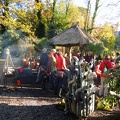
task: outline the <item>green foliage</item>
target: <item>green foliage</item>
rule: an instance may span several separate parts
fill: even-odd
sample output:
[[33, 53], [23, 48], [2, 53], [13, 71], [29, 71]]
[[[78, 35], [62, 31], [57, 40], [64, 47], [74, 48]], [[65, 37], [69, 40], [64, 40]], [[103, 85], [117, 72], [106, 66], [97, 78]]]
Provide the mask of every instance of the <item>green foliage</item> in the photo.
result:
[[66, 14], [65, 7], [65, 3], [60, 3], [59, 6], [55, 7], [58, 8], [53, 11], [55, 12], [51, 14], [54, 14], [54, 18], [53, 16], [50, 20], [49, 18], [48, 25], [48, 38], [51, 38], [60, 33], [64, 30], [68, 28], [68, 26], [70, 23], [70, 21], [68, 15]]
[[23, 10], [16, 10], [15, 13], [17, 17], [17, 20], [15, 21], [17, 26], [16, 25], [16, 29], [18, 29], [19, 31], [19, 29], [25, 34], [28, 36], [34, 36], [34, 33], [37, 21], [37, 16], [33, 14], [33, 12], [29, 10], [27, 12]]
[[109, 94], [109, 95], [102, 99], [103, 103], [106, 105], [107, 105], [112, 108], [113, 107], [118, 104], [118, 100], [119, 100], [116, 96], [112, 95]]
[[118, 67], [108, 70], [106, 74], [107, 74], [107, 76], [111, 74], [112, 76], [112, 78], [106, 78], [104, 82], [108, 84], [109, 84], [109, 90], [114, 91], [114, 92], [119, 94], [120, 92], [120, 84], [119, 79], [120, 81], [120, 77], [119, 70], [120, 72], [119, 68], [120, 70], [120, 66], [116, 66]]
[[110, 82], [109, 85], [110, 83], [110, 88], [111, 90], [117, 92], [115, 93], [119, 93], [120, 91], [120, 80], [119, 82], [120, 78], [120, 74], [116, 73], [113, 73], [113, 77]]
[[19, 39], [19, 33], [18, 35], [17, 31], [13, 30], [7, 30], [3, 36], [2, 34], [2, 44], [1, 44], [3, 48], [7, 47], [8, 46], [14, 44], [12, 43], [17, 43]]
[[45, 47], [45, 48], [49, 49], [53, 46], [51, 46], [51, 42], [46, 38], [42, 38], [42, 39], [37, 40], [34, 42], [33, 43], [35, 46], [35, 50], [38, 51]]
[[116, 60], [116, 62], [119, 62], [120, 60], [120, 56], [118, 56]]
[[113, 91], [111, 92], [113, 93], [110, 92], [110, 94], [109, 92], [107, 96], [101, 99], [101, 101], [102, 101], [104, 105], [109, 106], [109, 108], [111, 108], [118, 104], [119, 100], [120, 99], [118, 95], [120, 94], [120, 76], [119, 72], [120, 66], [116, 66], [118, 67], [109, 70], [104, 74], [107, 75], [107, 76], [111, 74], [112, 76], [112, 78], [106, 78], [104, 81], [104, 83], [108, 84], [108, 91]]
[[116, 38], [115, 46], [115, 50], [119, 51], [120, 49], [120, 36]]
[[[0, 32], [5, 35], [1, 37], [1, 42], [2, 40], [1, 47], [5, 47], [14, 43], [18, 43], [20, 41], [25, 40], [25, 37], [29, 38], [29, 40], [34, 41], [37, 50], [38, 50], [43, 47], [48, 47], [50, 44], [46, 38], [51, 38], [60, 33], [68, 28], [74, 23], [79, 22], [79, 26], [83, 28], [84, 26], [86, 13], [87, 9], [85, 8], [77, 8], [79, 7], [72, 5], [74, 4], [70, 1], [60, 1], [54, 0], [53, 2], [49, 1], [41, 2], [40, 0], [36, 0], [33, 2], [29, 2], [29, 0], [25, 0], [25, 7], [22, 0], [16, 1], [18, 0], [8, 0], [5, 5], [1, 4], [0, 3], [2, 9], [6, 12], [2, 15], [1, 14], [0, 21], [1, 25]], [[113, 29], [109, 26], [104, 26], [103, 32], [100, 34], [100, 38], [103, 42], [105, 46], [108, 50], [105, 51], [108, 51], [113, 50], [114, 46], [115, 40], [113, 33], [114, 33]], [[103, 53], [102, 49], [104, 49], [102, 45], [93, 44], [89, 44], [89, 49], [95, 53], [96, 54], [98, 54]], [[12, 4], [12, 3], [16, 3], [17, 4]]]
[[107, 50], [109, 51], [113, 50], [115, 45], [115, 38], [113, 26], [112, 28], [111, 26], [107, 24], [103, 26], [105, 27], [103, 28], [100, 35], [99, 36], [99, 37], [102, 41], [104, 44], [105, 48], [109, 49]]
[[102, 43], [98, 44], [92, 43], [88, 43], [87, 47], [87, 51], [89, 51], [89, 50], [93, 52], [94, 54], [99, 55], [103, 54], [104, 52], [104, 47]]
[[78, 24], [79, 22], [79, 26], [83, 28], [84, 26], [85, 10], [87, 9], [83, 8], [79, 8], [73, 5], [73, 3], [69, 1], [65, 2], [58, 2], [58, 4], [56, 5], [54, 10], [51, 15], [53, 14], [53, 17], [50, 17], [49, 21], [48, 19], [48, 38], [51, 38], [65, 30], [71, 26], [72, 24], [77, 22]]
[[39, 44], [42, 48], [47, 47], [49, 47], [51, 43], [51, 42], [47, 40], [49, 39], [44, 38], [42, 38], [39, 43]]

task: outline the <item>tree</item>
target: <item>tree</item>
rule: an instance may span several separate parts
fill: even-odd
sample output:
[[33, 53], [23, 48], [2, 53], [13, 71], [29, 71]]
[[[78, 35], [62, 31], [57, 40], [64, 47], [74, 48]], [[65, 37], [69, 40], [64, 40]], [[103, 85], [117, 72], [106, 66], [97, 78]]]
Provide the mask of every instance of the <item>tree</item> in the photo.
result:
[[104, 51], [104, 45], [101, 43], [97, 44], [93, 43], [88, 43], [87, 47], [87, 51], [92, 51], [95, 55], [100, 56], [98, 55], [103, 55]]
[[115, 31], [113, 27], [107, 24], [105, 24], [102, 28], [96, 29], [93, 31], [94, 36], [102, 41], [105, 47], [107, 52], [111, 52], [110, 51], [114, 50], [115, 44], [115, 39], [116, 41], [115, 37], [114, 32]]
[[35, 33], [35, 35], [39, 38], [45, 37], [46, 36], [45, 32], [46, 34], [45, 29], [45, 25], [43, 21], [42, 14], [42, 10], [44, 9], [44, 5], [38, 0], [35, 0], [37, 7], [39, 6], [39, 8], [37, 12], [37, 17], [38, 19], [36, 28]]
[[116, 39], [115, 45], [115, 49], [116, 51], [120, 51], [120, 37], [119, 35]]
[[[32, 6], [33, 5], [26, 2], [26, 4], [23, 4], [20, 0], [19, 2], [15, 0], [14, 1], [10, 0], [8, 1], [9, 0], [2, 2], [5, 4], [7, 2], [7, 7], [2, 4], [4, 9], [4, 7], [7, 9], [5, 13], [4, 20], [2, 20], [0, 21], [2, 26], [6, 26], [4, 27], [6, 28], [4, 32], [1, 36], [1, 39], [2, 41], [0, 46], [4, 49], [4, 48], [13, 44], [18, 44], [20, 40], [21, 41], [27, 41], [25, 40], [29, 41], [28, 43], [30, 43], [31, 40], [35, 38], [34, 33], [35, 29], [34, 31], [36, 19], [36, 15], [34, 15], [31, 8], [33, 8]], [[30, 7], [29, 7], [27, 6], [31, 6]], [[28, 10], [27, 7], [29, 8]], [[28, 39], [29, 36], [29, 40]]]
[[[54, 9], [54, 18], [53, 16], [48, 20], [49, 22], [48, 27], [49, 25], [48, 29], [49, 27], [48, 32], [48, 38], [50, 38], [58, 34], [64, 30], [68, 28], [74, 23], [79, 23], [80, 27], [84, 28], [83, 27], [84, 24], [83, 24], [85, 20], [84, 17], [85, 19], [85, 15], [86, 9], [84, 8], [75, 6], [71, 1], [72, 0], [64, 0], [64, 3], [63, 1], [61, 2], [57, 2], [57, 3]], [[52, 14], [51, 15], [53, 14], [53, 11], [51, 7]]]
[[[94, 5], [94, 7], [92, 1], [93, 0], [86, 0], [87, 4], [87, 10], [85, 15], [86, 15], [85, 19], [84, 28], [86, 30], [91, 33], [92, 33], [92, 30], [95, 29], [95, 20], [97, 16], [97, 13], [100, 7], [100, 0], [95, 0]], [[94, 8], [95, 5], [95, 10]], [[92, 13], [93, 13], [93, 14], [92, 15]]]
[[[62, 1], [54, 0], [45, 0], [44, 2], [40, 0], [35, 0], [34, 2], [30, 2], [29, 0], [24, 1], [20, 0], [19, 3], [17, 0], [11, 1], [13, 0], [7, 0], [7, 4], [5, 4], [9, 7], [5, 7], [7, 12], [5, 12], [5, 16], [0, 17], [1, 23], [5, 28], [5, 30], [4, 35], [0, 38], [4, 41], [2, 41], [2, 46], [6, 46], [15, 43], [17, 44], [20, 41], [28, 40], [33, 42], [38, 39], [39, 42], [36, 42], [39, 44], [43, 37], [49, 39], [65, 30], [70, 27], [74, 23], [80, 22], [78, 23], [81, 28], [85, 27], [85, 29], [90, 30], [94, 29], [94, 23], [97, 13], [97, 11], [99, 7], [99, 1], [101, 0], [96, 0], [95, 6], [96, 4], [95, 10], [93, 16], [93, 18], [90, 17], [91, 11], [91, 0], [88, 0], [88, 9], [75, 6], [73, 4], [70, 0], [60, 0]], [[109, 46], [112, 38], [113, 41], [114, 37], [113, 38], [112, 34], [110, 39], [106, 38], [108, 40], [106, 43], [104, 39], [104, 43], [107, 48], [107, 44], [109, 41]], [[102, 33], [100, 35], [102, 36], [96, 36], [101, 39], [103, 39], [102, 32], [103, 31], [96, 32], [100, 33], [98, 32]], [[114, 48], [111, 45], [109, 49]], [[1, 8], [4, 8], [3, 4], [1, 4], [3, 7]]]
[[91, 26], [91, 30], [94, 28], [95, 24], [95, 19], [97, 15], [97, 12], [100, 6], [99, 7], [100, 1], [101, 0], [96, 0], [94, 13], [93, 14]]
[[10, 0], [0, 0], [0, 8], [1, 6], [0, 11], [1, 11], [0, 20], [0, 33], [2, 34], [6, 31], [7, 27], [7, 26], [4, 25], [3, 22], [5, 19], [5, 18], [9, 11], [8, 6], [10, 2]]
[[91, 0], [88, 0], [87, 7], [86, 15], [85, 19], [84, 28], [86, 30], [88, 30], [89, 26], [90, 15], [91, 5]]
[[46, 38], [42, 38], [42, 39], [39, 40], [39, 39], [33, 42], [35, 44], [34, 49], [35, 47], [35, 51], [40, 52], [40, 50], [44, 48], [44, 47], [50, 49], [51, 47], [52, 46], [50, 41]]
[[56, 13], [55, 15], [56, 11], [56, 6], [57, 0], [53, 0], [53, 2], [51, 8], [51, 19], [50, 17], [49, 22], [48, 27], [49, 25], [48, 30], [48, 38], [50, 38], [54, 36], [55, 34], [56, 36], [55, 31], [55, 21], [56, 23], [55, 19]]

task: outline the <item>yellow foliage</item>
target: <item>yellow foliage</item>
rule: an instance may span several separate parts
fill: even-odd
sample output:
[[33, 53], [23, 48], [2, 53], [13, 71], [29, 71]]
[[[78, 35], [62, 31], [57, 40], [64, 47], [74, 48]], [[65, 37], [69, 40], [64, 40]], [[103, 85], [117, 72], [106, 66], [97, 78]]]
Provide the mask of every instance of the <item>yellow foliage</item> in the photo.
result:
[[106, 105], [104, 108], [104, 110], [108, 111], [112, 111], [112, 110], [109, 105]]

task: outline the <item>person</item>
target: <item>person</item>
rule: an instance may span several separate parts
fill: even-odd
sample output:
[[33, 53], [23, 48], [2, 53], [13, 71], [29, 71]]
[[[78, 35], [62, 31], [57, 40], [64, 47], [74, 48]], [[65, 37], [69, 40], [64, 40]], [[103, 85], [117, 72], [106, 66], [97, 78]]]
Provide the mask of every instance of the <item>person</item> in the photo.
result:
[[98, 86], [100, 85], [101, 81], [101, 76], [100, 78], [101, 72], [99, 68], [102, 61], [100, 58], [99, 60], [97, 60], [95, 68], [95, 70], [94, 70], [97, 76], [96, 80], [95, 81], [95, 85]]
[[57, 78], [55, 82], [55, 94], [58, 94], [59, 90], [58, 92], [59, 88], [66, 88], [69, 80], [70, 80], [70, 72], [66, 65], [66, 63], [65, 59], [63, 55], [63, 53], [60, 49], [59, 51], [59, 55], [57, 59], [56, 64], [57, 74], [56, 72]]
[[90, 50], [89, 52], [88, 50], [87, 55], [84, 56], [84, 60], [88, 63], [89, 63], [90, 66], [91, 64], [91, 70], [94, 71], [95, 67], [95, 61], [94, 56]]
[[47, 67], [47, 71], [48, 75], [50, 75], [52, 71], [56, 69], [56, 59], [53, 54], [53, 51], [52, 50], [48, 52], [49, 59], [48, 62]]
[[53, 50], [52, 50], [48, 52], [49, 60], [48, 61], [47, 72], [49, 76], [50, 88], [49, 90], [54, 90], [55, 88], [55, 77], [56, 63], [56, 59], [53, 54], [54, 54]]
[[68, 67], [70, 64], [70, 59], [67, 53], [63, 55], [65, 56], [64, 57], [66, 61], [66, 66]]
[[91, 62], [93, 58], [92, 53], [93, 52], [89, 51], [88, 50], [87, 55], [84, 56], [84, 58], [86, 62], [90, 63], [90, 60]]
[[47, 49], [45, 48], [42, 49], [42, 54], [40, 55], [40, 59], [38, 71], [36, 83], [39, 83], [40, 81], [40, 76], [41, 66], [44, 66], [46, 71], [47, 69], [47, 67], [49, 58], [47, 53]]
[[29, 68], [34, 69], [35, 68], [34, 64], [35, 66], [34, 62], [35, 64], [35, 59], [33, 55], [32, 54], [31, 52], [28, 59], [29, 63]]
[[99, 96], [101, 96], [106, 97], [108, 93], [108, 84], [104, 82], [105, 78], [110, 78], [111, 76], [110, 75], [106, 75], [105, 72], [106, 71], [115, 67], [111, 61], [110, 60], [108, 55], [105, 55], [104, 59], [101, 63], [99, 67], [99, 69], [101, 72], [100, 76], [101, 78], [101, 83], [100, 87]]
[[118, 52], [116, 52], [115, 61], [116, 64], [119, 60], [118, 58], [120, 57], [120, 53]]
[[110, 56], [110, 60], [115, 68], [115, 55], [112, 53]]
[[65, 73], [65, 75], [66, 73], [68, 77], [68, 81], [72, 80], [71, 79], [70, 75], [70, 71], [67, 67], [66, 64], [66, 60], [64, 56], [63, 57], [63, 53], [60, 49], [59, 51], [59, 55], [58, 58], [56, 62], [56, 68], [59, 72], [59, 70], [63, 70]]
[[42, 85], [42, 90], [45, 91], [46, 91], [46, 84], [47, 76], [46, 67], [43, 65], [41, 65], [40, 75], [39, 76], [40, 82]]
[[53, 55], [56, 59], [57, 61], [58, 55], [58, 54], [56, 50], [57, 49], [53, 49], [51, 50], [53, 54]]

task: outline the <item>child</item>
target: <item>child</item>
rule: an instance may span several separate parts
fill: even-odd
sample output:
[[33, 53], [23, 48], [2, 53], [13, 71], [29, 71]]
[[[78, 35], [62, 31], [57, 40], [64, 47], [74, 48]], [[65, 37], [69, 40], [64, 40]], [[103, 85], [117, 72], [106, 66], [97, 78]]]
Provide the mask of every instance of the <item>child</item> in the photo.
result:
[[47, 74], [45, 66], [41, 66], [40, 77], [39, 75], [40, 82], [42, 85], [42, 90], [45, 90], [46, 92], [46, 86], [45, 86], [47, 78]]

